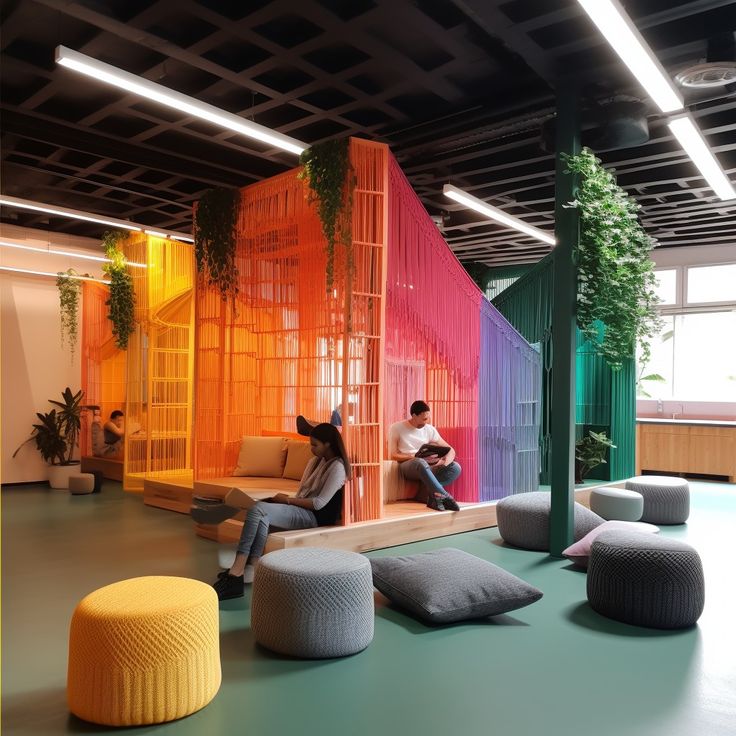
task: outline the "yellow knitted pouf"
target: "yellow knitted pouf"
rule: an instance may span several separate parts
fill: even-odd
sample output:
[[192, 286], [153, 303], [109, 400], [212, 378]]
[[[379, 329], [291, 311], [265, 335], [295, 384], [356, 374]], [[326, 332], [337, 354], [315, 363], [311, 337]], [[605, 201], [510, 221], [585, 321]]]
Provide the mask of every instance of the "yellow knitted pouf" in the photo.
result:
[[72, 713], [85, 720], [104, 725], [127, 726], [159, 723], [178, 719], [201, 709], [213, 699], [221, 683], [218, 604], [217, 595], [212, 587], [199, 581], [185, 578], [152, 576], [126, 580], [106, 586], [88, 595], [77, 606], [71, 620], [67, 688], [68, 705]]

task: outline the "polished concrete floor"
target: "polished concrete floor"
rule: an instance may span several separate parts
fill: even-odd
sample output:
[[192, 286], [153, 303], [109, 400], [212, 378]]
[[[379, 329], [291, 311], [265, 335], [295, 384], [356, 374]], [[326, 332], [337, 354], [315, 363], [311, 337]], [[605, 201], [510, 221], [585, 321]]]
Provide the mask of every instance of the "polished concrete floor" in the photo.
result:
[[249, 627], [249, 597], [221, 604], [222, 689], [209, 706], [186, 719], [154, 727], [109, 730], [70, 717], [64, 705], [68, 626], [75, 603], [88, 592], [118, 579], [151, 574], [180, 575], [210, 581], [217, 566], [217, 545], [194, 536], [187, 516], [145, 507], [140, 497], [123, 494], [117, 483], [108, 483], [100, 495], [75, 497], [35, 485], [2, 489], [2, 732], [8, 734], [119, 733], [197, 735], [241, 734], [318, 736], [351, 735], [457, 736], [495, 734], [506, 736], [723, 736], [736, 734], [736, 649], [734, 631], [734, 538], [736, 534], [736, 485], [693, 483], [693, 511], [687, 526], [663, 528], [663, 533], [691, 542], [700, 552], [706, 569], [706, 608], [697, 628], [670, 633], [631, 627], [597, 616], [585, 603], [585, 576], [566, 562], [503, 546], [495, 528], [379, 551], [371, 555], [402, 554], [452, 546], [494, 562], [542, 589], [545, 597], [532, 606], [489, 620], [431, 629], [377, 600], [375, 640], [362, 654], [340, 660], [300, 661], [274, 656], [255, 646]]

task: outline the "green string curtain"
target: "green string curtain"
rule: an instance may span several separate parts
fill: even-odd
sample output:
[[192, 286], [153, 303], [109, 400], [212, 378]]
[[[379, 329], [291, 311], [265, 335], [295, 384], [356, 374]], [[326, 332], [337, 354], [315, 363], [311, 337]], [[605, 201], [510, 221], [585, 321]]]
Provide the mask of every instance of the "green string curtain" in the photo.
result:
[[[617, 480], [635, 475], [635, 368], [633, 359], [627, 360], [620, 371], [612, 371], [601, 357], [595, 354], [592, 344], [577, 330], [576, 341], [576, 437], [580, 438], [590, 430], [605, 431], [618, 447], [609, 452], [608, 464], [599, 466], [591, 471], [590, 477], [602, 480]], [[550, 459], [550, 440], [553, 427], [550, 414], [552, 381], [551, 377], [552, 355], [551, 335], [552, 315], [552, 291], [554, 267], [554, 253], [547, 256], [513, 284], [492, 300], [493, 304], [514, 327], [532, 344], [538, 343], [542, 357], [542, 413], [540, 429], [541, 484], [549, 483]]]

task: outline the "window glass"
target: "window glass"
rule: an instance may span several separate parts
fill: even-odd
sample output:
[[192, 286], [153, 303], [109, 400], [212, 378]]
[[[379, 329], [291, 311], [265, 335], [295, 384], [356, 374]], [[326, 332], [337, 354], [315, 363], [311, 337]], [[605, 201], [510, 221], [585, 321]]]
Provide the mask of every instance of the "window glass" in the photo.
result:
[[677, 272], [675, 268], [670, 270], [663, 270], [655, 271], [654, 274], [657, 282], [655, 288], [656, 292], [661, 304], [666, 305], [672, 305], [677, 303]]
[[736, 302], [736, 263], [710, 266], [688, 268], [687, 299], [688, 303]]
[[674, 355], [674, 319], [671, 315], [662, 318], [663, 326], [659, 335], [654, 336], [650, 344], [650, 362], [645, 366], [639, 365], [637, 385], [637, 397], [665, 400], [671, 399], [673, 395]]

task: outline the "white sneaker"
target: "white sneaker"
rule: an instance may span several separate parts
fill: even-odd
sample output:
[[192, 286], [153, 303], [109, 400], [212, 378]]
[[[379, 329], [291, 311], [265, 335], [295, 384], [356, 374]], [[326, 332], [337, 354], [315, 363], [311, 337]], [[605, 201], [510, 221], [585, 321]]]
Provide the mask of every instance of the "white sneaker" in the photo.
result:
[[245, 566], [243, 577], [245, 584], [249, 584], [253, 583], [255, 571], [255, 566], [250, 564]]

